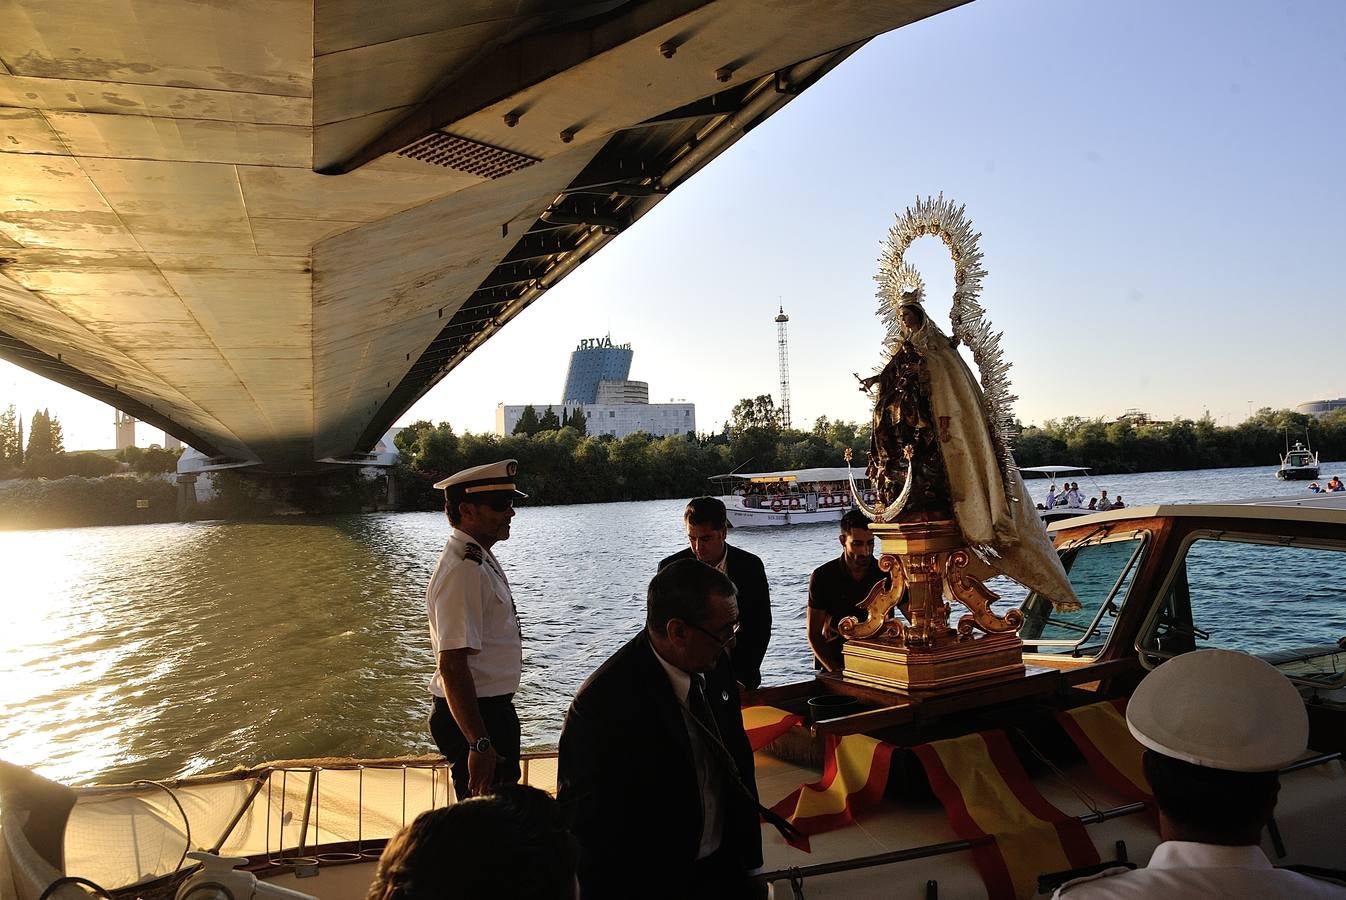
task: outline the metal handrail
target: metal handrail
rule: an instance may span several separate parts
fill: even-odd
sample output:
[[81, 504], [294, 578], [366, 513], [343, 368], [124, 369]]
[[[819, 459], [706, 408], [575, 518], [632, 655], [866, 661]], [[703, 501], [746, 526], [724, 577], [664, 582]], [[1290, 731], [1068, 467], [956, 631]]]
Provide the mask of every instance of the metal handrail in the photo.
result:
[[[933, 857], [967, 850], [994, 839], [989, 835], [983, 838], [945, 842], [806, 866], [796, 866], [756, 874], [753, 879], [766, 884], [783, 880], [797, 883], [807, 878]], [[1138, 801], [1073, 817], [1077, 821], [1086, 826], [1142, 812], [1149, 807], [1149, 803]], [[1342, 752], [1329, 752], [1301, 760], [1280, 769], [1281, 775], [1313, 767], [1342, 758]]]
[[[944, 842], [848, 859], [805, 866], [800, 866], [760, 873], [753, 877], [764, 884], [787, 879], [793, 880], [915, 860], [964, 851], [994, 839], [989, 835], [982, 838]], [[1147, 804], [1143, 802], [1135, 802], [1074, 817], [1080, 824], [1089, 825], [1145, 811]]]

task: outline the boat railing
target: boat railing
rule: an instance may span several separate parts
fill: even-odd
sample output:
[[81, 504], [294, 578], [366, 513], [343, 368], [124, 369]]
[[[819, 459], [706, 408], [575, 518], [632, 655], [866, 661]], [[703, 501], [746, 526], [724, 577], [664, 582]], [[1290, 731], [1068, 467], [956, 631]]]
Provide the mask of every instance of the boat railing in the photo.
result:
[[[769, 510], [776, 512], [785, 511], [813, 511], [830, 508], [850, 508], [854, 503], [848, 488], [838, 488], [833, 490], [792, 491], [770, 494], [746, 494], [742, 496], [743, 508]], [[875, 497], [872, 491], [865, 490], [866, 502], [873, 502]]]
[[[970, 850], [975, 847], [994, 841], [994, 836], [988, 835], [980, 838], [943, 842], [847, 859], [802, 866], [795, 866], [756, 874], [756, 880], [768, 884], [779, 881], [789, 881], [796, 900], [805, 900], [803, 885], [804, 879], [924, 859]], [[1127, 804], [1074, 817], [1082, 824], [1089, 825], [1143, 812], [1148, 806], [1143, 801]], [[926, 883], [926, 898], [938, 897], [938, 883], [932, 880]], [[1124, 850], [1124, 844], [1119, 841], [1120, 849]], [[1047, 892], [1055, 889], [1055, 884]]]
[[[392, 836], [422, 812], [454, 802], [449, 768], [441, 756], [382, 760], [319, 759], [279, 762], [225, 773], [172, 780], [75, 789], [76, 802], [64, 824], [65, 872], [88, 879], [108, 890], [173, 884], [194, 866], [184, 858], [187, 851], [201, 849], [223, 856], [247, 857], [258, 875], [287, 871], [311, 875], [318, 867], [376, 859]], [[521, 760], [522, 781], [553, 793], [556, 789], [556, 752], [525, 754]]]

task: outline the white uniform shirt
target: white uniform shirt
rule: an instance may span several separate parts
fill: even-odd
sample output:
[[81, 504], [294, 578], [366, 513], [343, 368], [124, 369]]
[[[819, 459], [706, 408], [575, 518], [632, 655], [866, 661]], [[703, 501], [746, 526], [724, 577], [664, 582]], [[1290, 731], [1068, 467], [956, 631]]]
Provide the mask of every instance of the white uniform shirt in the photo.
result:
[[719, 848], [723, 835], [723, 814], [720, 808], [716, 771], [710, 757], [713, 752], [705, 743], [708, 739], [696, 723], [686, 702], [691, 688], [691, 676], [665, 660], [654, 650], [655, 656], [665, 670], [682, 712], [685, 727], [690, 740], [700, 793], [703, 813], [703, 824], [697, 859], [705, 858]]
[[1218, 898], [1222, 900], [1249, 900], [1265, 898], [1293, 898], [1307, 900], [1315, 898], [1346, 898], [1346, 888], [1289, 871], [1274, 868], [1259, 846], [1228, 846], [1168, 840], [1156, 847], [1148, 866], [1132, 871], [1116, 869], [1064, 884], [1053, 897], [1068, 900], [1116, 900], [1120, 898]]
[[[428, 621], [436, 668], [430, 683], [431, 694], [441, 697], [447, 696], [438, 669], [439, 654], [444, 650], [468, 649], [467, 661], [478, 697], [491, 697], [515, 693], [519, 687], [522, 661], [521, 631], [508, 581], [496, 557], [467, 534], [455, 528], [432, 573], [426, 594]], [[480, 561], [470, 558], [479, 555]]]

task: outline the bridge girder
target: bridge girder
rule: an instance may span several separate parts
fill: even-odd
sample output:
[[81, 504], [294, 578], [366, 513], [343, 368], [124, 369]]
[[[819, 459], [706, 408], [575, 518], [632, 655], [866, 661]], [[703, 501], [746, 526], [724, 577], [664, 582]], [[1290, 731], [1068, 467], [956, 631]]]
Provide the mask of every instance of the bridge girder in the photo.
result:
[[962, 0], [831, 2], [501, 0], [467, 5], [388, 0], [373, 15], [361, 0], [243, 0], [229, 4], [174, 4], [129, 0], [117, 6], [10, 3], [0, 17], [0, 356], [110, 403], [210, 454], [253, 460], [271, 471], [299, 471], [370, 448], [405, 410], [510, 320], [727, 147], [873, 36], [951, 7]]

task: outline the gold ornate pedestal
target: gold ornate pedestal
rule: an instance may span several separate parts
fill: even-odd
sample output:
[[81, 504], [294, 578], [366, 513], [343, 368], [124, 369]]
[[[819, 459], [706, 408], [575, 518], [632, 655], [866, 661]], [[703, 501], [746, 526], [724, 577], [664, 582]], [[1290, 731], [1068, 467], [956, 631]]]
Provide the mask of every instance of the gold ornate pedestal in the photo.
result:
[[[1013, 678], [1023, 674], [1022, 643], [1014, 633], [1023, 617], [1017, 609], [998, 617], [989, 607], [998, 596], [967, 570], [971, 557], [955, 521], [940, 520], [915, 523], [874, 523], [870, 529], [883, 543], [879, 567], [890, 575], [891, 586], [877, 585], [861, 606], [867, 614], [862, 622], [858, 617], [844, 618], [836, 627], [846, 639], [843, 649], [845, 681], [911, 693], [933, 692], [977, 681]], [[950, 599], [959, 601], [970, 611], [959, 620], [956, 630], [949, 626]], [[906, 620], [895, 611], [906, 593]]]

